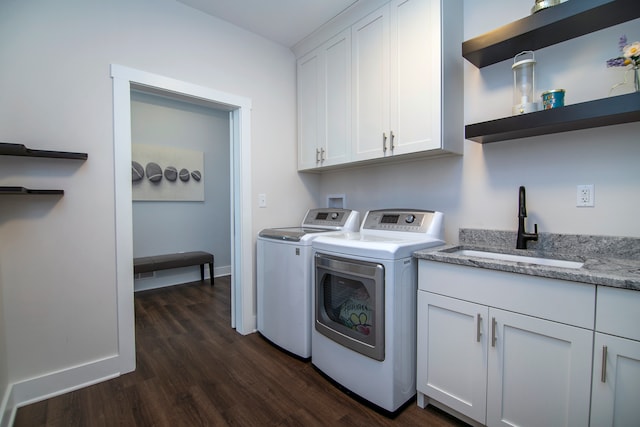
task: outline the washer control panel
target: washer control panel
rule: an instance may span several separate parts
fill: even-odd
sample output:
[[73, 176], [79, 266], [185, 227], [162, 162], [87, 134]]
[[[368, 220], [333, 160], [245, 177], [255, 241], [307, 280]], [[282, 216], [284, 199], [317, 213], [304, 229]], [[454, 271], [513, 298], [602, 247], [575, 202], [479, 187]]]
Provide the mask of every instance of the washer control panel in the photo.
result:
[[330, 208], [319, 208], [317, 209], [310, 209], [307, 213], [302, 223], [302, 227], [328, 227], [338, 229], [358, 230], [359, 213], [350, 209]]

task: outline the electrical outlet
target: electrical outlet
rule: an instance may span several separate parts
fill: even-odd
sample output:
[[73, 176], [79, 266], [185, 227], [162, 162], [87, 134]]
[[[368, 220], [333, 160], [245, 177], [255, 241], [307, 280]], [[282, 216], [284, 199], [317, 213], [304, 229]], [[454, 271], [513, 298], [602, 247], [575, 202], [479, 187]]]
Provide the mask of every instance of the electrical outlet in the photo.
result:
[[594, 185], [590, 184], [591, 185], [577, 185], [577, 198], [576, 207], [595, 207], [594, 198]]
[[262, 193], [261, 192], [258, 196], [258, 207], [262, 208], [266, 208], [267, 206], [266, 194]]

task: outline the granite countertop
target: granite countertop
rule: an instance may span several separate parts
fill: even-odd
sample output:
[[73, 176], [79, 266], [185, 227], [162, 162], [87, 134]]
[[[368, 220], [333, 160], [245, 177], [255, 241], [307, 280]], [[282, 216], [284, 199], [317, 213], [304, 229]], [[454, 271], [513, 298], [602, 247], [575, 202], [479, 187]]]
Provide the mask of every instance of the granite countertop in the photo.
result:
[[[447, 245], [414, 252], [415, 258], [530, 275], [640, 291], [640, 238], [539, 233], [538, 242], [529, 242], [527, 250], [515, 250], [516, 232], [507, 231], [460, 229], [459, 245]], [[483, 258], [452, 253], [460, 249], [489, 251], [498, 253], [576, 261], [584, 263], [581, 268], [565, 268], [510, 261]]]

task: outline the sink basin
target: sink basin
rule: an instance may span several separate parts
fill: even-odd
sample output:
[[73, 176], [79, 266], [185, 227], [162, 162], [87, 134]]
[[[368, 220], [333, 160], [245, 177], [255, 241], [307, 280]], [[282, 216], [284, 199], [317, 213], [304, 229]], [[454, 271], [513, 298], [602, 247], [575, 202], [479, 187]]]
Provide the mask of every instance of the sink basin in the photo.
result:
[[584, 263], [580, 262], [547, 258], [526, 256], [507, 254], [477, 250], [462, 249], [451, 253], [466, 256], [478, 257], [497, 260], [517, 262], [547, 266], [556, 267], [575, 269], [578, 269], [582, 267]]

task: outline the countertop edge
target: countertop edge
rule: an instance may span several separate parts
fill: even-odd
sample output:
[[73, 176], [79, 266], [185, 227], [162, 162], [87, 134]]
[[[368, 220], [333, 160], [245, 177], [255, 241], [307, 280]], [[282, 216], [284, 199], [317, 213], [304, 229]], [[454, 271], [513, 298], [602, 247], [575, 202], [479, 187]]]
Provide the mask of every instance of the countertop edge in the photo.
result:
[[516, 254], [515, 252], [499, 248], [470, 245], [445, 245], [413, 252], [414, 258], [453, 264], [549, 278], [610, 287], [640, 291], [640, 261], [626, 259], [608, 258], [575, 257], [560, 256], [555, 254], [542, 254], [538, 251], [519, 250], [517, 254], [527, 256], [542, 256], [552, 258], [557, 258], [583, 262], [584, 266], [578, 269], [573, 269], [538, 265], [520, 262], [482, 258], [457, 254], [451, 252], [459, 249], [482, 250], [495, 252]]

